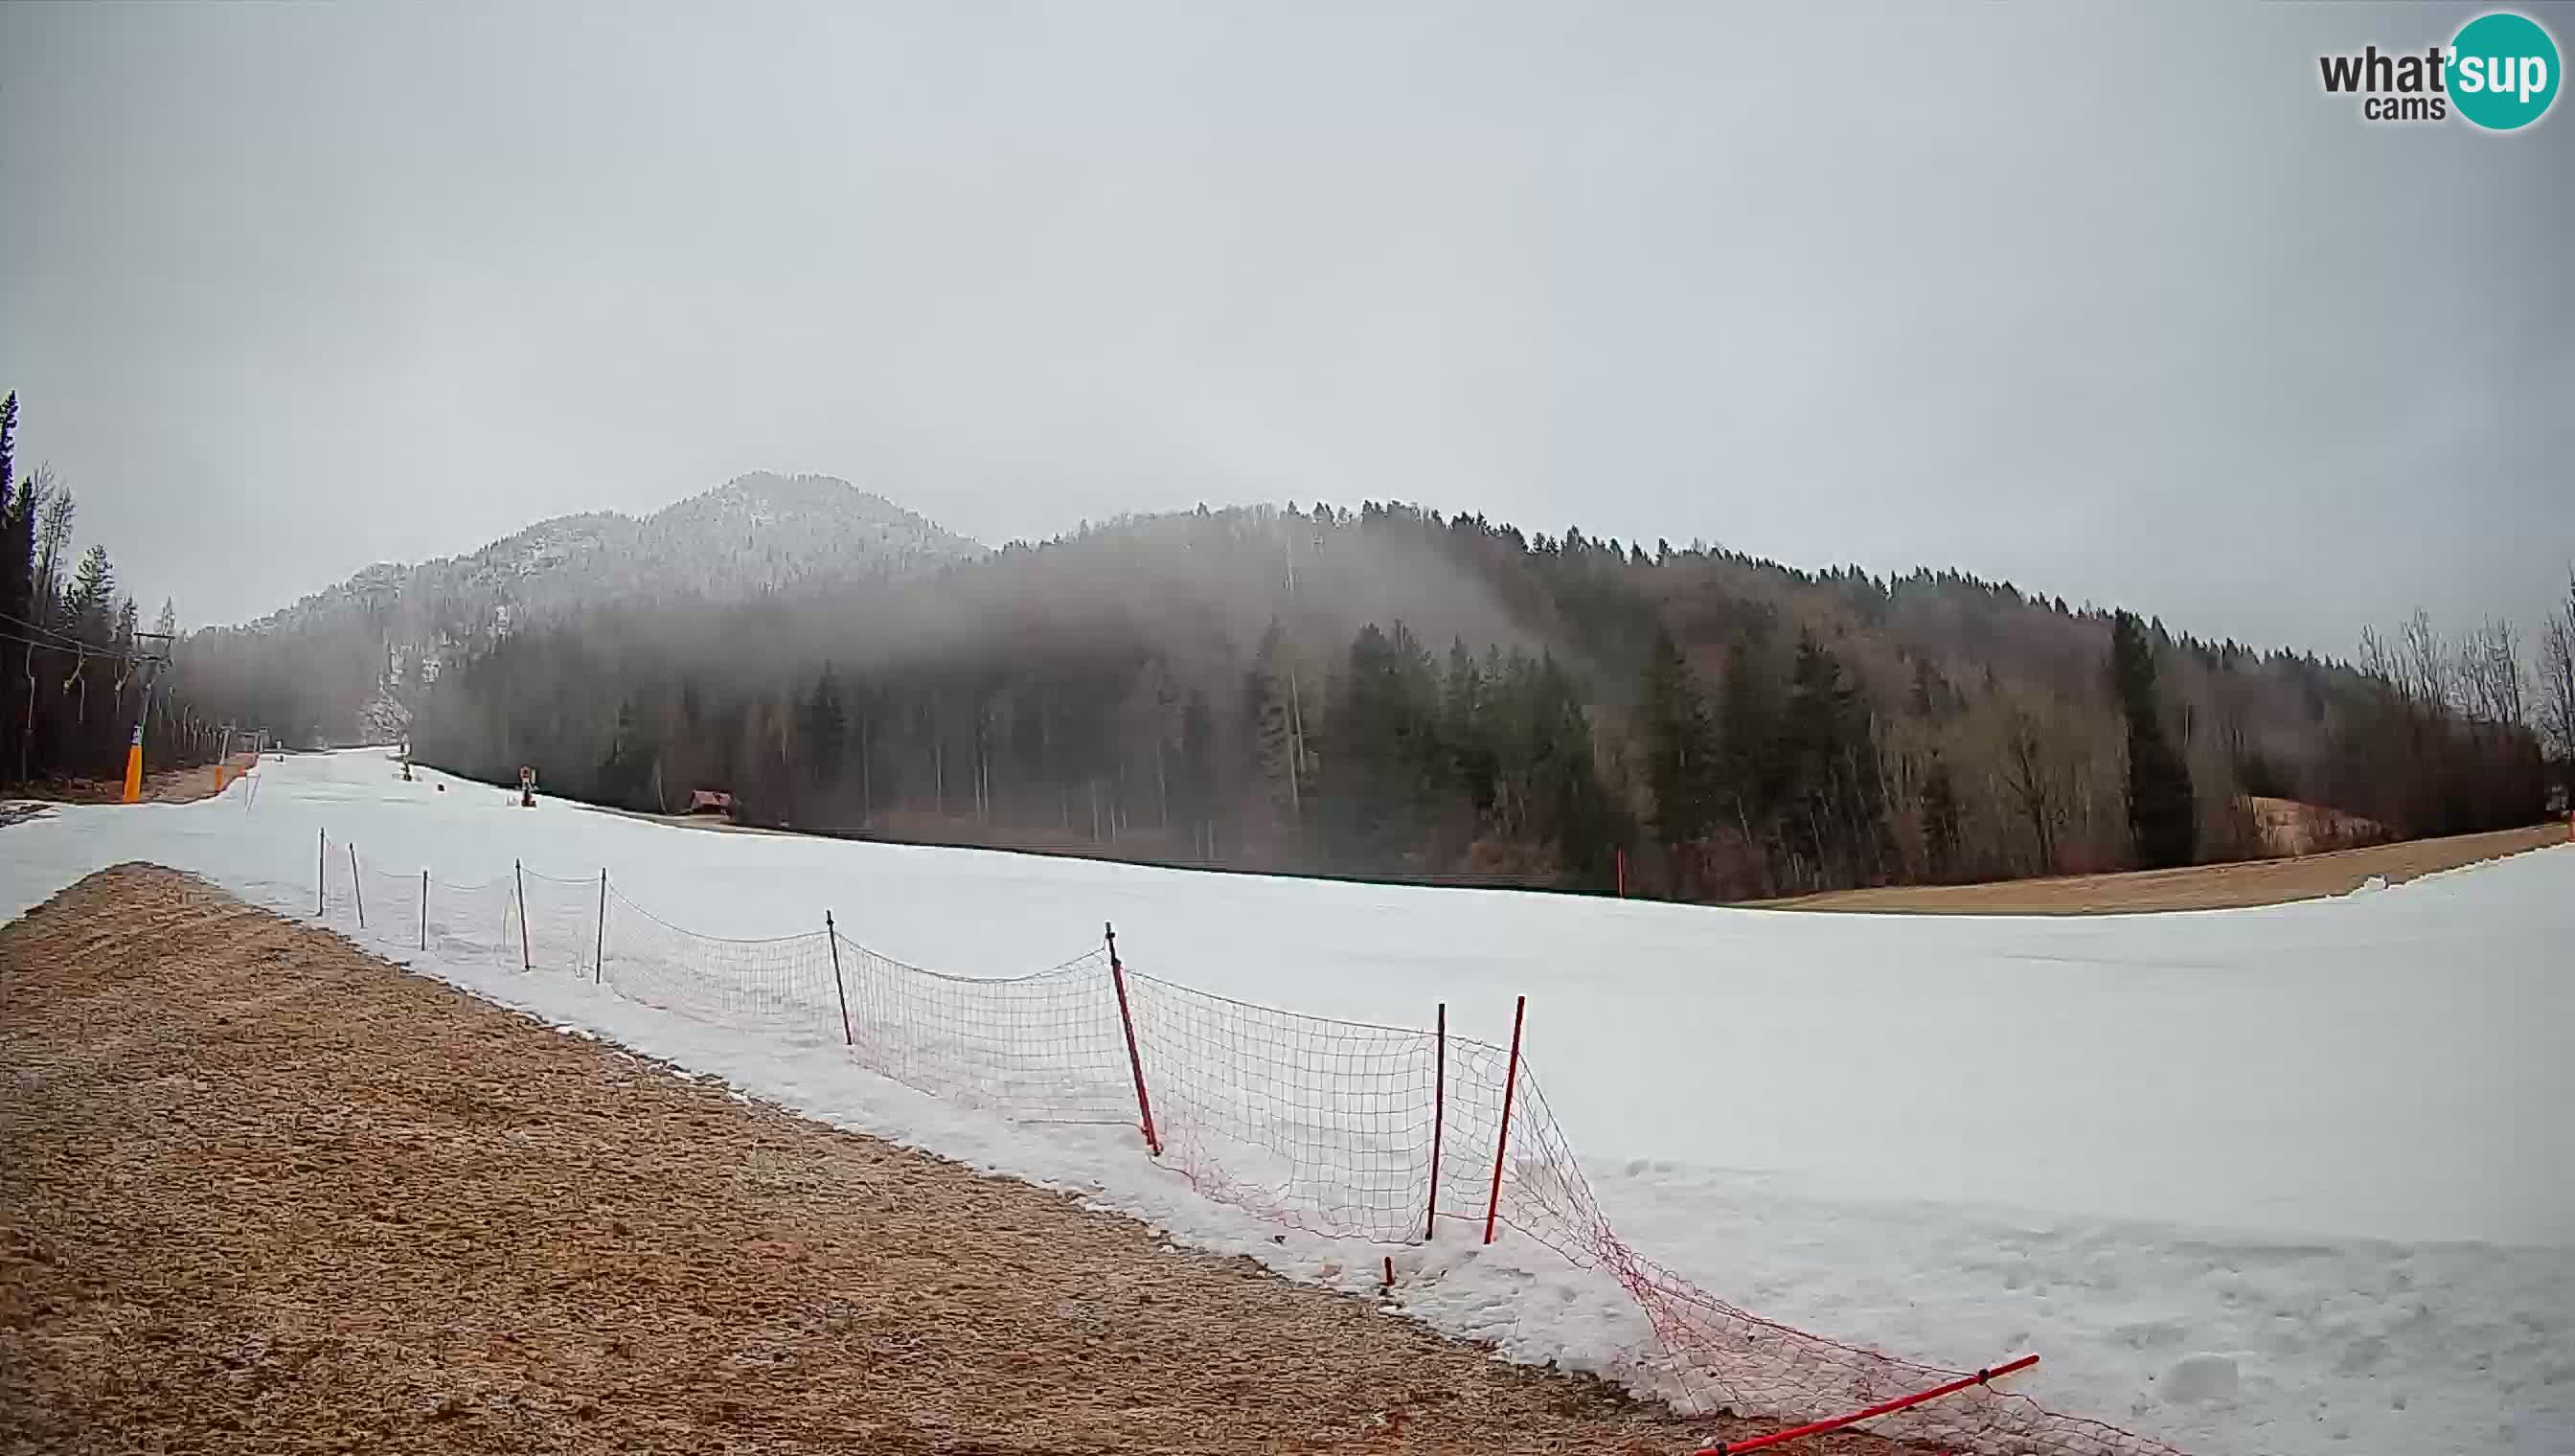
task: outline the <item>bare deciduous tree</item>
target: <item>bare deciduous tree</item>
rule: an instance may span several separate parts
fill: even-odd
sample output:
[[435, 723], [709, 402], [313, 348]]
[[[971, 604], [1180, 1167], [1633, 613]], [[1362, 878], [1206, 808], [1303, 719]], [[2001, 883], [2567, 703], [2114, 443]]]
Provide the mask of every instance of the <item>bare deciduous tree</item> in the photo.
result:
[[2540, 640], [2537, 657], [2540, 726], [2544, 737], [2569, 776], [2575, 776], [2575, 573], [2570, 573], [2566, 598], [2546, 622]]
[[2464, 635], [2458, 644], [2453, 679], [2459, 696], [2458, 709], [2471, 723], [2488, 726], [2523, 726], [2528, 721], [2518, 638], [2508, 621], [2490, 619], [2482, 629]]
[[2455, 685], [2450, 656], [2432, 625], [2427, 612], [2418, 608], [2401, 629], [2398, 668], [2411, 701], [2426, 711], [2437, 714], [2455, 708]]
[[38, 529], [32, 616], [42, 618], [49, 614], [60, 595], [67, 548], [71, 539], [77, 502], [70, 491], [57, 488], [50, 468], [40, 464], [31, 475], [27, 487], [29, 499], [42, 504], [41, 524]]
[[2050, 765], [2046, 761], [2046, 739], [2035, 718], [2025, 710], [2013, 709], [2005, 727], [2001, 772], [2004, 786], [2032, 828], [2037, 858], [2037, 874], [2053, 874], [2057, 863], [2056, 820], [2059, 812], [2058, 787]]

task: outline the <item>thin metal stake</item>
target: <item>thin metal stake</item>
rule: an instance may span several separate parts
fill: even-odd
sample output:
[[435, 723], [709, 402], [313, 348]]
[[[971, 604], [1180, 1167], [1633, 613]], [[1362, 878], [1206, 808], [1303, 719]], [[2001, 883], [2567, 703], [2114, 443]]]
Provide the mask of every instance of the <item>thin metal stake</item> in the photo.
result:
[[836, 986], [845, 1032], [845, 1044], [854, 1047], [855, 1043], [854, 1031], [850, 1018], [838, 949], [838, 938], [832, 912], [826, 909], [827, 939], [830, 944]]
[[1445, 1003], [1437, 1004], [1435, 1037], [1433, 1128], [1428, 1181], [1429, 1185], [1424, 1233], [1425, 1242], [1435, 1239], [1438, 1178], [1444, 1119], [1445, 1017]]

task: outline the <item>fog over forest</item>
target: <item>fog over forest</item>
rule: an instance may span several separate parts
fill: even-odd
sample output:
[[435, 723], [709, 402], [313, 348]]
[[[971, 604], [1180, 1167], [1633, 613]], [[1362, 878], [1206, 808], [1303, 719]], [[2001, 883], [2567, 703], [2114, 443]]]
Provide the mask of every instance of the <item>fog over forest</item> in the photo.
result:
[[2567, 661], [2575, 594], [2537, 630], [2410, 621], [2366, 629], [2348, 662], [2190, 638], [2142, 620], [1949, 573], [1802, 572], [1705, 545], [1553, 536], [1399, 505], [1232, 508], [1128, 519], [986, 554], [893, 503], [823, 478], [752, 477], [644, 520], [567, 517], [465, 559], [363, 577], [253, 626], [187, 638], [174, 681], [198, 717], [269, 728], [292, 743], [409, 740], [420, 760], [498, 782], [533, 766], [546, 790], [647, 812], [684, 812], [700, 790], [730, 795], [742, 820], [821, 832], [1053, 849], [1182, 863], [1740, 899], [1873, 884], [1998, 878], [2220, 859], [2533, 822], [2564, 775], [2575, 697]]

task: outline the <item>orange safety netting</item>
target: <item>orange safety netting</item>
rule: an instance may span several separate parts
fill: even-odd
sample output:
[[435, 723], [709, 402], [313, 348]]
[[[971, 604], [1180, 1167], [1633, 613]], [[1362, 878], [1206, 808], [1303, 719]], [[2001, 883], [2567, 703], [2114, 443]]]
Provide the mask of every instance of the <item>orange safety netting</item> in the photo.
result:
[[[1391, 1244], [1482, 1236], [1488, 1219], [1620, 1284], [1647, 1314], [1678, 1384], [1699, 1409], [1801, 1422], [1825, 1420], [1976, 1373], [1910, 1361], [1765, 1320], [1720, 1299], [1629, 1248], [1608, 1225], [1526, 1060], [1513, 1048], [1428, 1030], [1310, 1016], [1227, 997], [1129, 969], [1105, 946], [1025, 976], [969, 977], [930, 971], [872, 951], [829, 925], [770, 939], [731, 939], [687, 931], [625, 898], [604, 874], [570, 879], [524, 869], [476, 886], [371, 869], [349, 852], [345, 876], [330, 871], [343, 846], [325, 845], [321, 901], [326, 920], [366, 939], [595, 982], [613, 993], [699, 1020], [813, 1046], [839, 1045], [857, 1065], [921, 1091], [1025, 1121], [1140, 1125], [1140, 1078], [1164, 1163], [1209, 1197], [1311, 1233]], [[2163, 1443], [1973, 1382], [1959, 1392], [1870, 1420], [1880, 1434], [1994, 1456], [2180, 1456]]]

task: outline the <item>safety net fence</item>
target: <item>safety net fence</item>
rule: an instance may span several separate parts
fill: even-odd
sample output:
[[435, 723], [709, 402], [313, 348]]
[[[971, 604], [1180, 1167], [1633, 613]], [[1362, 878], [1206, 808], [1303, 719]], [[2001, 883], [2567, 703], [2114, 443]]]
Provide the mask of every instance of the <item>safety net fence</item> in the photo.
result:
[[1983, 1372], [1908, 1361], [1744, 1312], [1627, 1246], [1608, 1225], [1514, 1036], [1510, 1046], [1430, 1029], [1316, 1017], [1226, 997], [1127, 967], [1113, 939], [1041, 971], [998, 978], [929, 971], [866, 948], [821, 914], [814, 930], [767, 938], [719, 938], [682, 928], [624, 896], [606, 872], [566, 878], [517, 866], [475, 885], [373, 863], [324, 837], [316, 905], [325, 922], [369, 943], [487, 961], [522, 973], [570, 978], [686, 1017], [807, 1047], [836, 1046], [858, 1066], [920, 1091], [1022, 1121], [1130, 1126], [1199, 1193], [1290, 1228], [1383, 1244], [1485, 1238], [1505, 1228], [1615, 1280], [1645, 1311], [1687, 1406], [1796, 1423], [1838, 1423], [1877, 1406], [1919, 1400], [1867, 1419], [1878, 1434], [1984, 1456], [2179, 1456], [2170, 1445], [2093, 1420], [2060, 1414], [1982, 1380]]

